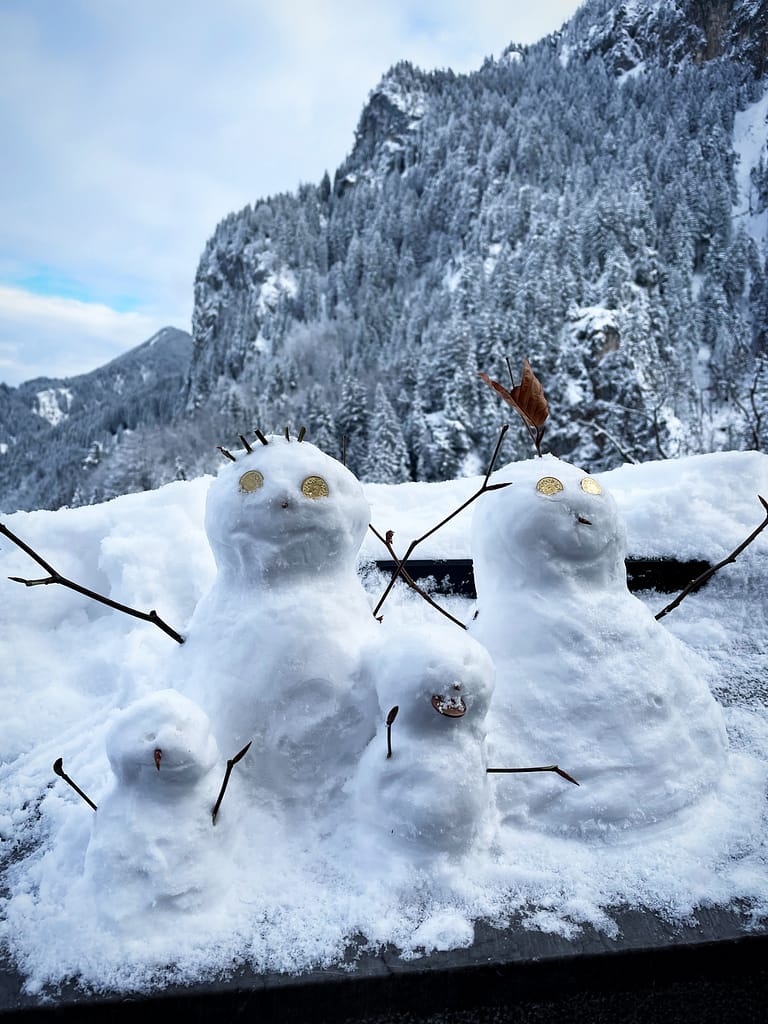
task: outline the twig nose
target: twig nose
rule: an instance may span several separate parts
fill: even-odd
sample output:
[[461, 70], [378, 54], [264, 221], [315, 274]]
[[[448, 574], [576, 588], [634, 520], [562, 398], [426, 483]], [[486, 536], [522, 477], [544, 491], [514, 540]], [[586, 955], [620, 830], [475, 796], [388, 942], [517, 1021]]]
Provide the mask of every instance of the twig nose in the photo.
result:
[[592, 525], [592, 522], [586, 518], [580, 515], [577, 516], [577, 521], [582, 524], [587, 525]]

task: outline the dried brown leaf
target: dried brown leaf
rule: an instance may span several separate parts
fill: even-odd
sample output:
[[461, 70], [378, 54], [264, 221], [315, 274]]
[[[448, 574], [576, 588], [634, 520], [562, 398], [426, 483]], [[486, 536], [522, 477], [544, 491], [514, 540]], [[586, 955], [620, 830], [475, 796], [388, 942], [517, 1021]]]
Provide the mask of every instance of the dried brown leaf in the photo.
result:
[[535, 430], [539, 431], [548, 417], [548, 403], [544, 395], [542, 385], [533, 372], [528, 359], [525, 358], [521, 383], [510, 390], [498, 382], [491, 379], [483, 372], [478, 375], [509, 404], [516, 409], [526, 423]]

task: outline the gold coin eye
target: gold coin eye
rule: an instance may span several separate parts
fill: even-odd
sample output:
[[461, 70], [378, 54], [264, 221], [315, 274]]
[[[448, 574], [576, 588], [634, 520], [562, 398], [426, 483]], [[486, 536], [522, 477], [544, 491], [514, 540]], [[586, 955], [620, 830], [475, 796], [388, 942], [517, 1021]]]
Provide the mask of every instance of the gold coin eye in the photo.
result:
[[545, 476], [538, 481], [536, 485], [536, 490], [545, 495], [553, 495], [564, 490], [564, 486], [561, 481], [554, 477], [550, 476]]
[[312, 499], [316, 499], [329, 496], [329, 488], [327, 483], [321, 476], [309, 476], [302, 482], [301, 489], [302, 493], [307, 497]]
[[240, 490], [246, 493], [251, 493], [256, 491], [262, 487], [264, 482], [264, 478], [261, 472], [257, 470], [249, 470], [242, 475], [239, 480]]
[[581, 479], [580, 484], [581, 489], [587, 494], [598, 495], [602, 494], [602, 489], [599, 483], [595, 480], [589, 477], [585, 477]]

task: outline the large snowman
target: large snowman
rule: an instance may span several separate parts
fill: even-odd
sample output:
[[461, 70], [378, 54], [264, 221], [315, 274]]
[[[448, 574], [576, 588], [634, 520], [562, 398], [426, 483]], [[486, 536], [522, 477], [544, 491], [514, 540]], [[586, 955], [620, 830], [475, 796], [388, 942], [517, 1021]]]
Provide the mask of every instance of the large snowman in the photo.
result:
[[369, 522], [370, 510], [359, 481], [340, 463], [308, 442], [271, 435], [226, 463], [208, 490], [204, 525], [218, 570], [213, 586], [195, 609], [176, 663], [176, 687], [197, 702], [209, 715], [219, 746], [228, 757], [253, 742], [237, 770], [248, 779], [260, 805], [314, 817], [331, 808], [374, 732], [377, 712], [376, 695], [362, 656], [374, 638], [377, 625], [356, 570], [357, 556]]
[[504, 467], [496, 479], [513, 481], [509, 487], [481, 496], [472, 519], [472, 551], [477, 591], [477, 615], [470, 629], [493, 656], [497, 672], [495, 693], [488, 720], [490, 758], [501, 765], [560, 762], [581, 785], [564, 787], [557, 777], [496, 776], [493, 780], [500, 809], [510, 822], [572, 834], [610, 833], [659, 822], [693, 804], [716, 785], [727, 757], [723, 714], [708, 690], [706, 671], [690, 650], [670, 634], [626, 587], [624, 526], [614, 501], [598, 482], [579, 469], [550, 456]]

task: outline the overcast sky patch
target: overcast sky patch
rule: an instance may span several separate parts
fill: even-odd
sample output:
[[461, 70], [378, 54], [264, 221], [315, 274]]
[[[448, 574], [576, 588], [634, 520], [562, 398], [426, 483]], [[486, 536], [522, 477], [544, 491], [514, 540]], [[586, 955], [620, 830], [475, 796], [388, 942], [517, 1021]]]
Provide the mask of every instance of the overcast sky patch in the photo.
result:
[[[221, 219], [249, 203], [331, 174], [351, 150], [358, 118], [369, 93], [389, 67], [404, 58], [422, 67], [473, 71], [488, 56], [498, 56], [510, 41], [531, 42], [560, 27], [579, 5], [575, 0], [541, 0], [537, 3], [442, 0], [361, 5], [358, 0], [280, 0], [219, 0], [215, 8], [200, 0], [112, 0], [107, 4], [88, 0], [4, 0], [0, 12], [0, 128], [4, 142], [0, 156], [0, 284], [5, 285], [0, 356], [0, 379], [15, 385], [28, 373], [73, 374], [105, 363], [118, 349], [139, 344], [166, 323], [190, 330], [194, 276], [203, 247]], [[67, 303], [42, 309], [18, 298], [35, 292], [97, 306], [92, 322], [74, 315]]]

